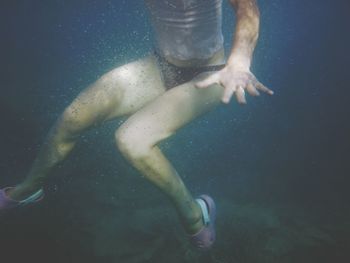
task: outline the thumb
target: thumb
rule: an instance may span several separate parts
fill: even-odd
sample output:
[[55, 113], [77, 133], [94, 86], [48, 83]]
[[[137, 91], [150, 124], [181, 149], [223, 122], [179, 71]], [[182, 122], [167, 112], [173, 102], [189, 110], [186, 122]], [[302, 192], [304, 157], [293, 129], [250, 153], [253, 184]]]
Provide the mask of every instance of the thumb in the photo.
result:
[[219, 83], [218, 80], [219, 80], [218, 75], [219, 74], [212, 74], [212, 75], [208, 77], [203, 80], [196, 82], [195, 85], [197, 88], [206, 88], [211, 85], [214, 84]]

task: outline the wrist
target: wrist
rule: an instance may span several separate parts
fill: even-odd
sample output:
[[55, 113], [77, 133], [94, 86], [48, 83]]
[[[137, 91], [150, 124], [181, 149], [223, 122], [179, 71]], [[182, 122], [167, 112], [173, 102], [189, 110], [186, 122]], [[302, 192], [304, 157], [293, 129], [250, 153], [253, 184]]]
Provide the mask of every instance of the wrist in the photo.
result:
[[248, 56], [240, 54], [233, 54], [228, 58], [227, 65], [230, 67], [232, 67], [243, 70], [249, 70], [250, 68], [251, 62], [251, 58]]

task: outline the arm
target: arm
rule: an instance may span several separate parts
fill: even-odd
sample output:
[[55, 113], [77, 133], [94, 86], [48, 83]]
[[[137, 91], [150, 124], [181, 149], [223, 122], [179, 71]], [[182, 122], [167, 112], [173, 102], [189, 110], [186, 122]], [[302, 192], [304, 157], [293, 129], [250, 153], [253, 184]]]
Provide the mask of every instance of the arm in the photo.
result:
[[237, 20], [236, 25], [235, 33], [233, 42], [232, 49], [227, 62], [229, 64], [239, 64], [245, 69], [249, 69], [251, 63], [253, 52], [255, 48], [259, 33], [259, 29], [260, 15], [256, 0], [229, 0], [235, 12]]
[[232, 48], [227, 61], [226, 67], [196, 84], [197, 88], [206, 88], [213, 84], [220, 84], [225, 88], [222, 100], [225, 104], [229, 102], [234, 93], [238, 102], [244, 104], [246, 103], [245, 94], [245, 89], [250, 95], [255, 96], [259, 95], [259, 90], [272, 95], [273, 92], [260, 83], [250, 71], [250, 68], [253, 52], [255, 48], [259, 32], [259, 21], [260, 19], [258, 7], [255, 0], [229, 0], [232, 6], [237, 18], [235, 33], [233, 40]]

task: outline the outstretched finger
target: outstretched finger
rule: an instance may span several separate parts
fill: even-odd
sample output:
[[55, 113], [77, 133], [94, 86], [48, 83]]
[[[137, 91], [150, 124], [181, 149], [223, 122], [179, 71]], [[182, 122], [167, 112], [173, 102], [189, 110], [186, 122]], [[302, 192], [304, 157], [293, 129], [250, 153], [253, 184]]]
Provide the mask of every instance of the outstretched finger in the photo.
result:
[[227, 104], [227, 102], [228, 104], [234, 92], [234, 89], [232, 88], [225, 88], [224, 93], [222, 100], [222, 102]]
[[213, 84], [219, 84], [219, 76], [217, 74], [213, 74], [203, 80], [196, 82], [195, 85], [197, 88], [206, 88]]
[[255, 83], [256, 90], [257, 89], [269, 94], [269, 95], [273, 95], [274, 93], [273, 91], [268, 88], [258, 81]]
[[246, 104], [247, 102], [246, 103], [245, 93], [244, 89], [240, 86], [239, 86], [236, 91], [235, 93], [237, 100], [240, 104]]
[[248, 83], [246, 88], [248, 92], [251, 96], [258, 96], [260, 95], [257, 89], [250, 83]]

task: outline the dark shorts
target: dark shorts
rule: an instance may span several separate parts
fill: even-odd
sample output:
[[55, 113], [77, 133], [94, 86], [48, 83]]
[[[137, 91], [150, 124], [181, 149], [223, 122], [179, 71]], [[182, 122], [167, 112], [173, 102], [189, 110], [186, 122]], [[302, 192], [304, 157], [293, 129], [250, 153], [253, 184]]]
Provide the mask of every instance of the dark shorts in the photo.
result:
[[217, 65], [212, 65], [197, 67], [179, 67], [174, 65], [170, 63], [164, 58], [155, 51], [155, 55], [157, 59], [159, 66], [161, 70], [161, 76], [164, 83], [166, 89], [170, 89], [174, 87], [185, 83], [191, 81], [195, 77], [201, 73], [206, 72], [218, 71], [225, 67], [225, 64]]

